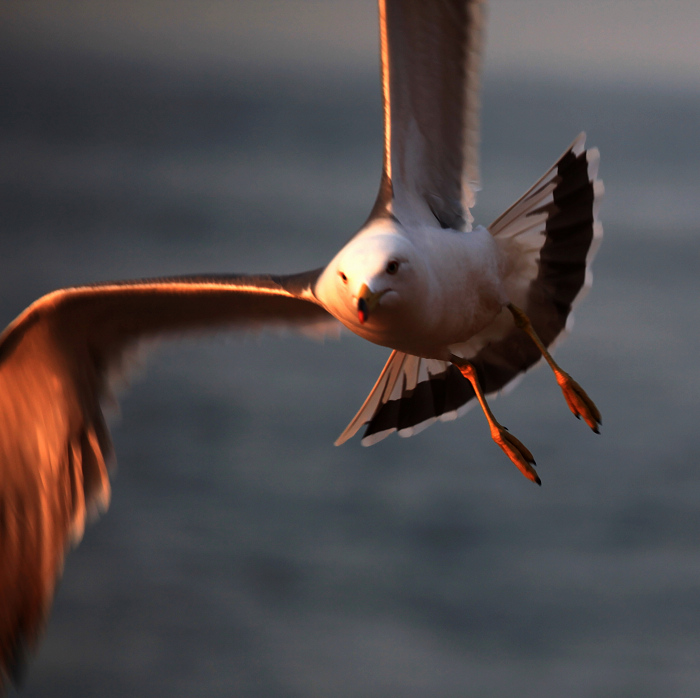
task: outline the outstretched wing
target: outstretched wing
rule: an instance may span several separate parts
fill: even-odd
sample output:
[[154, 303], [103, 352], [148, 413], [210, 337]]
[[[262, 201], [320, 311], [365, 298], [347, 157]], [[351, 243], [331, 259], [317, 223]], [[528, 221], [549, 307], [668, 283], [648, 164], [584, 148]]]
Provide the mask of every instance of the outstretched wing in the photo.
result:
[[479, 187], [479, 95], [481, 56], [486, 7], [484, 0], [379, 0], [381, 51], [385, 121], [385, 146], [382, 184], [373, 215], [395, 214], [400, 220], [405, 213], [438, 222], [442, 227], [463, 230], [470, 228], [471, 218], [469, 211]]
[[14, 677], [19, 670], [25, 649], [32, 647], [44, 624], [68, 545], [80, 540], [88, 514], [107, 508], [110, 492], [107, 468], [113, 450], [99, 401], [107, 396], [109, 372], [119, 369], [126, 350], [139, 340], [157, 335], [223, 327], [253, 328], [280, 324], [304, 329], [335, 321], [315, 300], [311, 290], [320, 270], [287, 277], [259, 276], [190, 277], [88, 286], [57, 291], [35, 302], [0, 335], [0, 694], [5, 677]]

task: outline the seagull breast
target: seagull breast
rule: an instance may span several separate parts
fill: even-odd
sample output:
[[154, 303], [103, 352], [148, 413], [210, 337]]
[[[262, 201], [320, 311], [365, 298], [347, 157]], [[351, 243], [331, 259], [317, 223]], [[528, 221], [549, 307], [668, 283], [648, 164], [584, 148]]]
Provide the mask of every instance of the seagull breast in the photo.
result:
[[405, 227], [394, 221], [384, 220], [372, 224], [352, 239], [330, 262], [318, 279], [314, 292], [326, 309], [353, 332], [374, 343], [430, 359], [449, 355], [448, 346], [471, 336], [492, 321], [506, 302], [502, 287], [498, 252], [488, 231], [480, 227], [467, 233], [440, 229], [424, 230], [422, 226]]

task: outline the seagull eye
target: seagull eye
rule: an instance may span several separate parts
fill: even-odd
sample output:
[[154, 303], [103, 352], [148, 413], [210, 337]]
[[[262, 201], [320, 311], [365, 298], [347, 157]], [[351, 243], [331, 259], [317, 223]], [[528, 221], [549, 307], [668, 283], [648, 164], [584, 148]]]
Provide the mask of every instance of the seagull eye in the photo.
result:
[[347, 283], [348, 280], [346, 275], [342, 272], [343, 271], [339, 272], [339, 275], [343, 282], [343, 283]]
[[399, 268], [399, 262], [394, 260], [391, 260], [387, 265], [385, 270], [387, 274], [393, 275], [397, 273]]

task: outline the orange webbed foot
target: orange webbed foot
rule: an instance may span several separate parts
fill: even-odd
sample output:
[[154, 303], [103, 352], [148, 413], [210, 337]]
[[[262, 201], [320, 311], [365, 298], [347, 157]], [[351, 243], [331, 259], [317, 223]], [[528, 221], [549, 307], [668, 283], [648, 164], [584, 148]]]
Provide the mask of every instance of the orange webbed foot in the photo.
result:
[[522, 473], [525, 477], [541, 486], [541, 481], [533, 466], [536, 464], [533, 456], [527, 447], [526, 447], [502, 425], [496, 424], [491, 426], [491, 435], [493, 439]]
[[596, 433], [600, 433], [599, 428], [602, 423], [601, 415], [598, 409], [582, 387], [570, 376], [565, 372], [560, 369], [555, 372], [557, 381], [563, 393], [567, 403], [570, 409], [575, 416], [580, 419], [582, 417], [588, 426]]

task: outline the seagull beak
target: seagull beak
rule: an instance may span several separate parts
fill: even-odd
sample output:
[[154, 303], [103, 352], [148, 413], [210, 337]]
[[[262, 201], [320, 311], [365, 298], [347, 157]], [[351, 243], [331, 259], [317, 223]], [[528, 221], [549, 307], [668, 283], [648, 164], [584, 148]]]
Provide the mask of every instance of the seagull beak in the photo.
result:
[[384, 291], [376, 293], [371, 291], [367, 284], [363, 284], [358, 293], [357, 298], [357, 305], [358, 317], [361, 324], [364, 324], [368, 319], [370, 314], [377, 306], [381, 297], [384, 293]]

